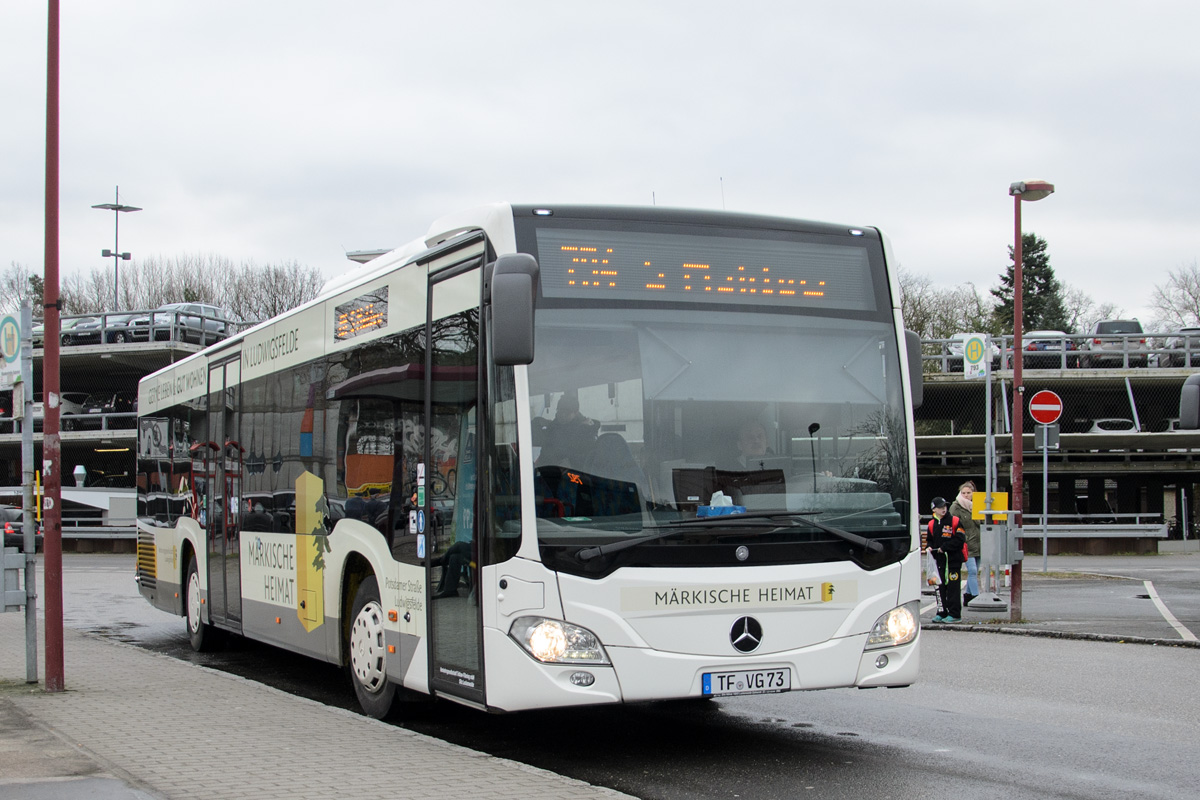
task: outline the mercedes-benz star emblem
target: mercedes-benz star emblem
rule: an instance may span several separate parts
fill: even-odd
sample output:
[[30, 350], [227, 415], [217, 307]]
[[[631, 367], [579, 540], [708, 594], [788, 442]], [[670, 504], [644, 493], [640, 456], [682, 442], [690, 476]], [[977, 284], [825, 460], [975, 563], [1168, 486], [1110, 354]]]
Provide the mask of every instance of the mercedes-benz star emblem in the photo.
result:
[[750, 653], [757, 649], [761, 642], [763, 633], [761, 624], [755, 619], [747, 616], [739, 618], [733, 625], [730, 632], [730, 640], [735, 649], [743, 653]]
[[746, 561], [749, 556], [749, 548], [744, 545], [736, 547], [735, 554], [736, 558], [740, 561]]

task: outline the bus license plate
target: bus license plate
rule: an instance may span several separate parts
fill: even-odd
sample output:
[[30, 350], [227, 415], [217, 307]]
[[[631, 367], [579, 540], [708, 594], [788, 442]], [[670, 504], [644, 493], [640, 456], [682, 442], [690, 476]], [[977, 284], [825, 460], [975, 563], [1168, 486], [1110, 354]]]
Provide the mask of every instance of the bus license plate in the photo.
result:
[[761, 670], [705, 673], [702, 676], [703, 686], [703, 695], [708, 696], [768, 693], [789, 691], [791, 687], [791, 679], [790, 668]]

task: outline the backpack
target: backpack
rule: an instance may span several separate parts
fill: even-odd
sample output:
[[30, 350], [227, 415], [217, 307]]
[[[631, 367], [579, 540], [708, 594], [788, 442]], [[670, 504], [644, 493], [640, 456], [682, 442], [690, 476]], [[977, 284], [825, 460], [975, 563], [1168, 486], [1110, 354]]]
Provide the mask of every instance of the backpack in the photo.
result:
[[[967, 543], [964, 539], [962, 551], [963, 555], [963, 561], [965, 564], [969, 557], [968, 555], [969, 551]], [[952, 516], [952, 530], [962, 527], [960, 518], [956, 516]]]
[[[962, 528], [961, 519], [957, 516], [951, 515], [950, 521], [950, 525], [952, 532]], [[963, 563], [966, 563], [969, 557], [969, 549], [967, 543], [964, 541], [962, 549]], [[931, 520], [926, 528], [927, 532], [932, 533], [932, 528], [935, 521]]]

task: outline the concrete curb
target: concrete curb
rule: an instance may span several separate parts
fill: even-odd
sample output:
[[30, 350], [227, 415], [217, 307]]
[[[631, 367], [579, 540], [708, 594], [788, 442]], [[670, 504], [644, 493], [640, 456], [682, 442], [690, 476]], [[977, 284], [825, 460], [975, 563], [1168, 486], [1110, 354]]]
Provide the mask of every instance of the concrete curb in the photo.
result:
[[963, 633], [984, 633], [1088, 641], [1094, 641], [1121, 644], [1135, 644], [1200, 649], [1200, 642], [1193, 641], [1091, 633], [1077, 633], [1036, 629], [1027, 629], [1011, 627], [997, 627], [959, 623], [957, 624], [923, 623], [921, 627], [925, 630], [942, 630]]

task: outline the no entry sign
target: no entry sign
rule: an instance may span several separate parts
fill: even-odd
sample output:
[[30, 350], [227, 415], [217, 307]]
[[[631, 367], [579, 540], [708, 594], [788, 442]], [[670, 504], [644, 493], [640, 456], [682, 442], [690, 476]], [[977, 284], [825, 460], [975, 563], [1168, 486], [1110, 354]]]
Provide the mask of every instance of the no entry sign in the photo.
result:
[[1062, 400], [1054, 391], [1042, 390], [1034, 394], [1029, 403], [1030, 416], [1038, 423], [1046, 425], [1055, 423], [1059, 418], [1062, 412]]

